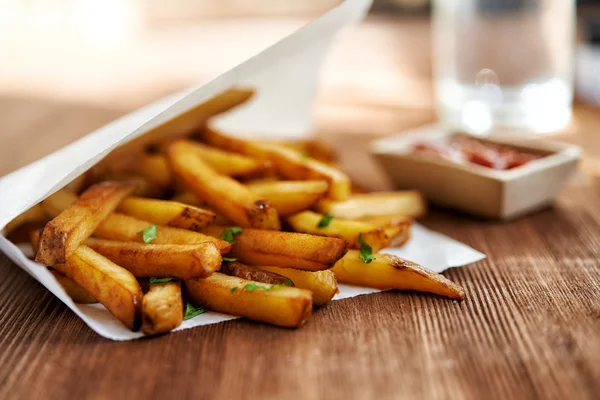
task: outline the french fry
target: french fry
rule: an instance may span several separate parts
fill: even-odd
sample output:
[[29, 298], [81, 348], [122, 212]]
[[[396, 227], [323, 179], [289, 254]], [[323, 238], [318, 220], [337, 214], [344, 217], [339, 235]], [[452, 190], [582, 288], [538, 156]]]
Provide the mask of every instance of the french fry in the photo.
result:
[[99, 302], [84, 289], [72, 279], [65, 275], [51, 268], [50, 271], [58, 282], [63, 288], [67, 294], [71, 297], [74, 302], [82, 304], [91, 304]]
[[[106, 218], [97, 228], [93, 235], [99, 238], [125, 242], [143, 242], [143, 238], [142, 231], [153, 224], [121, 213], [113, 213]], [[164, 226], [157, 226], [156, 235], [151, 244], [172, 244], [189, 245], [204, 243], [208, 242], [213, 243], [222, 254], [226, 254], [230, 249], [230, 244], [222, 240], [204, 234], [183, 229]]]
[[111, 182], [93, 185], [81, 195], [78, 200], [47, 224], [43, 231], [36, 257], [36, 261], [47, 266], [53, 266], [59, 263], [64, 263], [69, 255], [73, 253], [78, 246], [91, 236], [98, 225], [117, 207], [119, 203], [133, 191], [133, 185]]
[[280, 216], [288, 216], [310, 208], [321, 198], [324, 196], [328, 189], [328, 185], [326, 181], [318, 180], [306, 181], [281, 181], [253, 183], [246, 183], [246, 187], [256, 194], [269, 200], [277, 210]]
[[316, 235], [341, 238], [348, 242], [349, 248], [360, 249], [359, 234], [365, 244], [369, 244], [374, 252], [389, 246], [390, 240], [383, 230], [375, 225], [365, 222], [333, 218], [329, 222], [327, 226], [320, 228], [319, 223], [323, 220], [324, 215], [310, 211], [304, 211], [286, 218], [288, 222], [294, 231]]
[[353, 219], [360, 219], [378, 216], [403, 215], [408, 217], [417, 218], [422, 217], [426, 211], [426, 204], [420, 192], [416, 191], [399, 191], [395, 192], [379, 192], [364, 194], [354, 195], [345, 201], [335, 201], [327, 199], [323, 199], [317, 202], [315, 209], [322, 213], [328, 213], [338, 218]]
[[159, 225], [166, 225], [196, 231], [208, 225], [213, 222], [216, 216], [213, 212], [196, 207], [172, 201], [132, 197], [127, 197], [119, 206], [117, 210], [125, 214], [133, 216], [153, 223]]
[[183, 301], [180, 282], [167, 282], [163, 283], [150, 284], [149, 290], [144, 296], [142, 304], [142, 332], [147, 335], [153, 335], [168, 332], [178, 327], [183, 322]]
[[262, 143], [257, 143], [247, 140], [227, 136], [211, 128], [208, 127], [202, 131], [202, 138], [211, 145], [230, 151], [241, 153], [261, 159], [266, 159], [270, 161], [278, 174], [287, 179], [300, 180], [325, 180], [329, 183], [328, 195], [331, 199], [341, 201], [345, 200], [350, 196], [351, 188], [349, 177], [339, 170], [319, 161], [306, 156], [294, 150], [281, 145]]
[[365, 218], [360, 221], [371, 223], [384, 229], [384, 231], [391, 241], [391, 246], [400, 246], [406, 243], [411, 237], [412, 218], [400, 215], [395, 216], [383, 216]]
[[190, 205], [203, 208], [204, 206], [205, 208], [205, 203], [200, 200], [192, 193], [187, 191], [182, 191], [184, 192], [179, 192], [174, 195], [171, 199], [171, 201], [174, 201], [189, 205]]
[[118, 319], [131, 330], [138, 330], [141, 322], [141, 313], [143, 293], [135, 277], [128, 271], [95, 252], [85, 245], [81, 245], [67, 257], [65, 264], [56, 264], [54, 268], [71, 278], [88, 293], [96, 299], [103, 305]]
[[42, 232], [43, 229], [36, 229], [31, 231], [29, 236], [30, 240], [30, 242], [34, 256], [34, 258], [39, 249], [39, 245]]
[[284, 268], [268, 266], [256, 266], [255, 268], [265, 271], [271, 272], [285, 277], [291, 280], [295, 287], [312, 291], [313, 303], [315, 305], [322, 306], [330, 302], [338, 290], [336, 277], [332, 270], [316, 271], [312, 272], [299, 270], [290, 268]]
[[167, 160], [165, 156], [160, 154], [153, 154], [141, 153], [132, 167], [132, 172], [144, 177], [147, 180], [162, 188], [167, 188], [173, 185], [173, 178], [171, 170]]
[[136, 277], [173, 277], [181, 279], [188, 279], [208, 276], [220, 268], [221, 261], [221, 254], [213, 243], [203, 243], [192, 245], [154, 244], [148, 244], [132, 242], [123, 242], [91, 238], [85, 242], [88, 247], [129, 271]]
[[412, 290], [432, 293], [459, 300], [464, 299], [464, 290], [443, 276], [416, 264], [391, 255], [383, 254], [375, 254], [375, 259], [367, 265], [360, 257], [358, 250], [350, 250], [332, 269], [336, 276], [338, 282], [381, 289]]
[[270, 163], [266, 160], [260, 160], [256, 159], [236, 153], [225, 151], [214, 147], [210, 147], [200, 143], [193, 142], [190, 148], [208, 165], [218, 173], [230, 176], [255, 176], [270, 168]]
[[284, 276], [276, 273], [260, 269], [237, 262], [228, 262], [222, 264], [220, 271], [221, 273], [252, 281], [270, 284], [280, 284], [289, 286], [293, 286], [292, 281]]
[[312, 296], [310, 291], [282, 285], [270, 285], [246, 280], [236, 277], [223, 274], [217, 272], [207, 278], [201, 279], [186, 280], [185, 283], [188, 295], [194, 303], [201, 304], [214, 311], [245, 317], [252, 320], [264, 322], [283, 327], [296, 328], [304, 324], [311, 314], [312, 310]]
[[25, 224], [35, 222], [42, 222], [47, 221], [49, 217], [45, 210], [39, 205], [35, 205], [19, 215], [6, 225], [4, 229], [4, 234], [7, 235], [10, 233], [15, 231], [16, 229]]
[[59, 190], [44, 200], [40, 203], [44, 210], [53, 218], [57, 217], [60, 213], [67, 209], [70, 205], [76, 202], [78, 198], [75, 193], [64, 188]]
[[280, 229], [280, 224], [276, 209], [272, 207], [269, 201], [263, 200], [238, 182], [227, 176], [218, 174], [203, 161], [195, 152], [191, 141], [179, 140], [169, 146], [167, 157], [175, 174], [189, 190], [223, 215], [243, 227], [252, 227], [262, 229]]
[[[300, 233], [258, 230], [254, 229], [244, 229], [241, 233], [236, 235], [229, 256], [236, 258], [242, 263], [250, 265], [265, 265], [299, 269], [311, 271], [316, 271], [328, 269], [347, 252], [347, 246], [344, 240]], [[212, 225], [203, 229], [202, 233], [219, 238], [226, 227]]]

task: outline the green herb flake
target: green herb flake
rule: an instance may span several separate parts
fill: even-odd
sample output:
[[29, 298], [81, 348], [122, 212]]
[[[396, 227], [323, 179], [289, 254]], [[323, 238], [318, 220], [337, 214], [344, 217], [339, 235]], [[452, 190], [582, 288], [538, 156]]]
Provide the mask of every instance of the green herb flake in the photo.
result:
[[289, 279], [287, 279], [283, 284], [283, 285], [288, 286], [293, 286], [293, 282]]
[[146, 228], [141, 231], [137, 232], [137, 234], [142, 234], [143, 241], [147, 244], [151, 242], [156, 238], [157, 232], [157, 226], [153, 224]]
[[373, 255], [371, 246], [364, 242], [362, 238], [362, 232], [358, 237], [358, 241], [360, 245], [360, 257], [364, 263], [368, 264], [372, 262], [372, 261], [376, 259]]
[[253, 283], [249, 283], [244, 286], [243, 289], [251, 292], [255, 290], [262, 290], [266, 292], [272, 290], [275, 285], [271, 285], [270, 287], [260, 286], [262, 285], [257, 285]]
[[172, 281], [175, 281], [175, 278], [168, 277], [160, 278], [151, 277], [149, 280], [149, 283], [152, 284], [164, 283]]
[[183, 320], [188, 320], [206, 312], [206, 309], [203, 307], [199, 307], [197, 308], [192, 305], [189, 303], [187, 303], [186, 306]]
[[234, 287], [230, 289], [230, 293], [233, 294], [238, 288], [239, 287]]
[[334, 217], [334, 216], [328, 213], [324, 213], [323, 217], [319, 222], [317, 226], [319, 228], [324, 228], [328, 226]]
[[222, 261], [225, 262], [234, 262], [238, 260], [237, 258], [223, 257], [222, 256]]
[[234, 244], [234, 236], [241, 233], [242, 232], [242, 228], [238, 226], [234, 226], [236, 227], [231, 227], [224, 230], [221, 234], [221, 239], [231, 244]]

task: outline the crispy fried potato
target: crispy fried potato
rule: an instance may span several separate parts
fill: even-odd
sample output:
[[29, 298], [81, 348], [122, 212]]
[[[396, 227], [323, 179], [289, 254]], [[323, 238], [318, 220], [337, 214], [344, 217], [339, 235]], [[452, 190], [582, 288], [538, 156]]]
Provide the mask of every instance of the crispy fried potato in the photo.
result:
[[400, 246], [406, 243], [411, 238], [412, 218], [400, 215], [395, 216], [384, 216], [364, 218], [361, 221], [370, 223], [383, 228], [386, 234], [391, 240], [391, 246]]
[[182, 191], [184, 192], [179, 192], [174, 195], [171, 199], [171, 201], [179, 202], [185, 204], [203, 208], [205, 207], [205, 203], [200, 200], [192, 193], [187, 191]]
[[350, 180], [346, 174], [324, 163], [306, 156], [294, 150], [275, 144], [256, 143], [252, 141], [227, 136], [211, 128], [207, 127], [202, 133], [202, 138], [208, 143], [217, 147], [262, 159], [266, 159], [270, 161], [278, 174], [287, 179], [302, 180], [325, 180], [329, 183], [328, 197], [340, 201], [346, 200], [350, 195], [351, 189]]
[[322, 213], [328, 213], [338, 218], [353, 219], [362, 219], [377, 216], [403, 215], [408, 217], [417, 218], [422, 217], [426, 212], [426, 204], [420, 192], [416, 191], [398, 191], [394, 192], [379, 192], [364, 194], [354, 195], [345, 201], [334, 201], [327, 199], [323, 199], [316, 203], [315, 209]]
[[272, 272], [290, 279], [296, 287], [312, 291], [313, 301], [314, 305], [322, 306], [330, 302], [338, 290], [336, 277], [332, 270], [316, 271], [312, 272], [299, 270], [290, 268], [284, 268], [268, 266], [256, 266], [255, 268], [265, 271]]
[[49, 216], [44, 209], [44, 208], [39, 205], [34, 205], [34, 206], [25, 211], [15, 218], [5, 226], [4, 230], [4, 234], [7, 235], [14, 231], [21, 226], [28, 223], [37, 222], [43, 222], [49, 220]]
[[287, 221], [295, 232], [299, 232], [322, 236], [335, 237], [346, 240], [351, 248], [360, 249], [359, 235], [361, 235], [362, 240], [370, 246], [374, 252], [389, 246], [390, 240], [383, 229], [369, 223], [358, 221], [348, 220], [336, 218], [331, 219], [326, 227], [319, 228], [319, 222], [325, 218], [323, 214], [316, 213], [312, 211], [305, 211], [288, 217]]
[[292, 281], [284, 276], [276, 273], [263, 270], [237, 262], [226, 262], [221, 267], [220, 272], [229, 275], [252, 281], [270, 284], [280, 284], [289, 286], [293, 286]]
[[367, 264], [362, 261], [357, 250], [351, 250], [333, 267], [333, 271], [336, 275], [338, 282], [381, 289], [413, 290], [432, 293], [460, 300], [464, 299], [464, 290], [443, 276], [416, 264], [392, 255], [382, 254], [375, 254], [375, 260]]
[[181, 279], [189, 279], [208, 276], [220, 268], [221, 261], [221, 254], [214, 244], [209, 242], [192, 245], [160, 244], [148, 244], [132, 242], [123, 242], [91, 238], [86, 241], [87, 246], [129, 271], [136, 277], [173, 277]]
[[118, 206], [118, 211], [153, 223], [159, 225], [166, 225], [196, 231], [208, 225], [214, 221], [216, 216], [213, 212], [185, 204], [171, 201], [132, 197], [128, 197]]
[[243, 227], [252, 227], [262, 229], [280, 229], [280, 224], [276, 209], [272, 207], [269, 201], [260, 198], [240, 183], [227, 176], [218, 174], [203, 161], [195, 152], [191, 141], [179, 140], [169, 146], [167, 156], [175, 174], [189, 190], [223, 215]]
[[53, 194], [44, 200], [40, 203], [41, 205], [47, 213], [49, 215], [53, 218], [57, 217], [60, 213], [67, 209], [70, 205], [77, 201], [78, 197], [75, 193], [63, 188]]
[[149, 290], [144, 296], [142, 306], [142, 332], [147, 335], [153, 335], [168, 332], [180, 326], [183, 320], [183, 301], [180, 282], [167, 282], [165, 283], [150, 284]]
[[213, 147], [207, 146], [203, 144], [193, 142], [193, 146], [189, 146], [203, 161], [217, 172], [224, 175], [241, 177], [248, 176], [255, 176], [271, 167], [269, 160], [260, 160], [256, 159], [236, 153], [226, 151]]
[[257, 321], [265, 322], [279, 326], [293, 328], [301, 326], [310, 317], [312, 310], [312, 296], [310, 291], [282, 285], [271, 285], [246, 280], [236, 277], [223, 274], [217, 272], [207, 278], [189, 280], [185, 281], [187, 293], [194, 303], [201, 304], [214, 311], [245, 317]]
[[134, 330], [138, 330], [141, 322], [141, 313], [143, 293], [135, 277], [128, 271], [95, 252], [85, 245], [81, 245], [67, 257], [66, 264], [56, 264], [54, 268], [71, 278], [88, 293], [94, 297], [128, 328]]
[[50, 271], [58, 282], [63, 288], [67, 294], [71, 297], [74, 302], [82, 304], [91, 304], [99, 302], [84, 289], [72, 279], [65, 275], [60, 272], [50, 268]]
[[[241, 262], [250, 265], [266, 265], [314, 271], [328, 269], [347, 252], [346, 243], [343, 239], [332, 238], [292, 232], [269, 231], [252, 229], [243, 229], [242, 233], [235, 235], [233, 244], [229, 256], [236, 258]], [[219, 237], [226, 228], [212, 225], [203, 229], [202, 232], [210, 236]]]
[[255, 183], [246, 183], [246, 187], [256, 194], [269, 200], [277, 210], [280, 216], [288, 216], [305, 210], [313, 206], [318, 200], [324, 196], [328, 188], [327, 181], [317, 180], [307, 181], [282, 181]]
[[134, 187], [131, 185], [113, 182], [107, 182], [92, 186], [83, 193], [78, 200], [47, 224], [43, 231], [38, 252], [36, 256], [36, 261], [47, 266], [52, 266], [59, 263], [64, 263], [69, 255], [92, 234], [98, 225], [117, 207], [119, 203], [133, 191]]
[[332, 146], [322, 141], [313, 139], [314, 140], [298, 140], [292, 141], [270, 140], [259, 140], [258, 142], [262, 144], [274, 144], [283, 146], [328, 164], [332, 164], [337, 160], [337, 156]]
[[30, 240], [30, 242], [34, 256], [34, 258], [39, 249], [39, 245], [41, 236], [43, 229], [36, 229], [31, 231], [29, 236]]
[[172, 186], [173, 180], [172, 172], [165, 156], [160, 154], [153, 154], [141, 153], [132, 167], [132, 172], [144, 177], [147, 180], [162, 188], [167, 188]]
[[[121, 213], [113, 213], [106, 218], [96, 229], [93, 235], [100, 238], [126, 242], [143, 242], [143, 238], [142, 231], [153, 224]], [[211, 237], [204, 234], [183, 229], [164, 226], [158, 226], [155, 238], [152, 240], [152, 244], [197, 244], [209, 242], [213, 243], [223, 255], [230, 251], [230, 244], [222, 240]]]

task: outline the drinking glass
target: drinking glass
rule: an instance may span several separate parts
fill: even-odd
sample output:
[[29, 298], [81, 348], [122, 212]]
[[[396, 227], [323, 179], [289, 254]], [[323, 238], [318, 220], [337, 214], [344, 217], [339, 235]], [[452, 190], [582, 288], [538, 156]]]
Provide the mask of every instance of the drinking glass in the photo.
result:
[[575, 0], [433, 0], [434, 75], [437, 106], [441, 121], [450, 127], [477, 134], [486, 134], [498, 130], [518, 132], [527, 131], [540, 133], [557, 131], [566, 126], [570, 120], [573, 94], [573, 53], [575, 37]]

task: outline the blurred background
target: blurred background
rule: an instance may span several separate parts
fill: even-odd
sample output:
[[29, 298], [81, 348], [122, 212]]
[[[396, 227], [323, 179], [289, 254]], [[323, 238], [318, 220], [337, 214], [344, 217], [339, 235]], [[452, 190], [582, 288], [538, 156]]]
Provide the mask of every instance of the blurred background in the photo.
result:
[[[0, 108], [3, 122], [0, 126], [0, 140], [3, 148], [16, 149], [0, 159], [0, 176], [66, 144], [126, 112], [190, 85], [208, 80], [275, 42], [337, 4], [340, 0], [170, 0], [0, 0]], [[432, 73], [431, 3], [427, 0], [375, 0], [371, 13], [362, 24], [342, 33], [331, 50], [322, 69], [320, 92], [316, 112], [316, 132], [330, 138], [342, 134], [361, 138], [389, 134], [432, 121], [436, 117]], [[600, 1], [578, 1], [579, 41], [590, 44], [587, 57], [593, 60], [594, 44], [600, 40], [600, 36], [594, 29], [594, 21]], [[596, 109], [584, 107], [575, 115], [575, 120], [596, 113]], [[600, 101], [590, 89], [577, 101]], [[572, 123], [566, 131], [577, 129], [577, 123]]]

